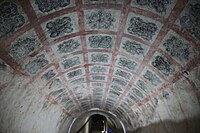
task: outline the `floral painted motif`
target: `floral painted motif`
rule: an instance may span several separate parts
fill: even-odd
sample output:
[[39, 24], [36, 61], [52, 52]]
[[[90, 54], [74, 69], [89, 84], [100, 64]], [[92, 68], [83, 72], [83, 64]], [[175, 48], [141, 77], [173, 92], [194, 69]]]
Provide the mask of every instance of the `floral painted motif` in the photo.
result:
[[128, 104], [129, 106], [133, 106], [135, 103], [135, 101], [133, 100], [128, 99], [130, 98], [125, 98], [124, 101], [124, 103]]
[[91, 72], [94, 73], [106, 74], [107, 73], [107, 69], [105, 67], [99, 66], [94, 66], [91, 68]]
[[38, 7], [40, 11], [44, 13], [49, 12], [53, 10], [57, 10], [56, 9], [65, 7], [69, 5], [70, 4], [70, 0], [35, 0], [35, 3]]
[[119, 69], [118, 68], [114, 74], [126, 79], [130, 80], [131, 78], [131, 74], [125, 71]]
[[72, 102], [72, 100], [69, 95], [70, 94], [64, 93], [63, 93], [58, 97], [57, 101], [60, 103], [62, 104], [60, 105], [65, 105], [65, 103], [69, 103], [68, 104]]
[[69, 83], [72, 84], [82, 83], [86, 81], [86, 79], [84, 78], [79, 78], [74, 80], [73, 80]]
[[100, 53], [96, 53], [98, 54], [92, 54], [91, 57], [92, 59], [91, 60], [92, 62], [103, 63], [108, 63], [109, 61], [109, 55]]
[[82, 73], [83, 73], [81, 69], [80, 69], [70, 72], [67, 74], [68, 78], [73, 78], [77, 76], [82, 75]]
[[118, 65], [129, 69], [133, 71], [135, 71], [137, 64], [137, 63], [128, 59], [124, 57], [120, 57], [119, 60]]
[[4, 37], [10, 33], [14, 32], [17, 29], [21, 27], [25, 24], [25, 17], [21, 14], [20, 13], [19, 8], [15, 3], [11, 2], [3, 2], [2, 4], [1, 2], [0, 9], [0, 39]]
[[96, 88], [92, 88], [93, 93], [99, 92], [97, 93], [103, 92], [103, 89], [100, 87], [94, 87]]
[[36, 56], [33, 60], [28, 62], [25, 66], [25, 69], [31, 74], [35, 74], [38, 70], [39, 72], [39, 68], [40, 69], [47, 65], [49, 62], [45, 56], [46, 55], [43, 54]]
[[69, 69], [70, 68], [78, 65], [81, 64], [80, 58], [77, 56], [67, 59], [64, 59], [61, 64], [63, 68], [64, 69]]
[[175, 72], [175, 68], [171, 62], [165, 57], [161, 56], [160, 57], [159, 55], [155, 57], [153, 62], [151, 64], [160, 71], [166, 76], [170, 76], [171, 75]]
[[144, 82], [145, 81], [139, 80], [135, 83], [142, 89], [142, 90], [148, 93], [150, 92], [149, 88], [147, 86]]
[[163, 82], [156, 76], [156, 75], [151, 72], [152, 71], [147, 70], [143, 76], [143, 77], [152, 83], [152, 85], [156, 86], [160, 84], [161, 83]]
[[98, 10], [93, 12], [89, 15], [87, 16], [86, 20], [86, 24], [88, 24], [91, 29], [109, 29], [113, 27], [115, 25], [113, 24], [116, 20], [113, 15], [109, 12], [102, 9], [100, 9]]
[[40, 78], [43, 79], [44, 79], [48, 81], [49, 80], [55, 76], [56, 74], [53, 69], [52, 69], [48, 71]]
[[21, 60], [22, 59], [30, 54], [40, 47], [40, 44], [38, 40], [34, 37], [30, 37], [32, 36], [28, 37], [22, 37], [18, 39], [17, 40], [17, 41], [12, 44], [11, 45], [8, 49], [10, 55], [17, 61]]
[[90, 36], [88, 39], [90, 47], [96, 49], [100, 48], [101, 49], [112, 49], [112, 44], [113, 46], [112, 41], [112, 37], [108, 36], [105, 36], [100, 35], [96, 36]]
[[106, 85], [102, 82], [91, 82], [91, 86], [93, 86], [104, 87]]
[[127, 32], [131, 34], [135, 35], [142, 38], [143, 39], [149, 41], [151, 41], [153, 37], [156, 33], [156, 32], [158, 29], [158, 28], [155, 23], [150, 22], [146, 22], [142, 19], [139, 17], [132, 17], [130, 20], [130, 22], [128, 26]]
[[124, 45], [122, 47], [124, 50], [132, 55], [138, 55], [142, 54], [143, 55], [144, 54], [144, 50], [141, 45], [141, 44], [134, 41], [127, 41], [121, 45]]
[[142, 93], [137, 89], [133, 87], [132, 89], [131, 89], [133, 93], [134, 93], [141, 98], [145, 98], [144, 97], [143, 93]]
[[173, 36], [171, 36], [163, 43], [163, 47], [164, 46], [166, 51], [173, 57], [177, 59], [181, 62], [186, 62], [190, 59], [190, 55], [192, 54], [193, 51], [194, 53], [193, 49], [192, 49], [190, 44], [187, 44], [183, 42], [183, 41], [176, 37], [172, 35]]
[[75, 39], [71, 39], [66, 41], [65, 41], [59, 44], [57, 48], [57, 50], [60, 54], [73, 52], [74, 51], [80, 46], [80, 43], [79, 42], [74, 40]]
[[116, 79], [118, 78], [114, 78], [113, 77], [112, 82], [124, 87], [127, 86], [127, 82], [123, 81], [125, 80]]
[[136, 103], [139, 101], [138, 99], [134, 97], [131, 93], [128, 93], [127, 97]]
[[136, 2], [138, 5], [147, 7], [152, 8], [157, 12], [160, 13], [166, 12], [167, 8], [168, 5], [171, 4], [171, 0], [136, 0]]
[[57, 78], [53, 80], [50, 84], [48, 89], [51, 90], [49, 89], [55, 88], [59, 88], [63, 87], [62, 81], [58, 78]]
[[69, 17], [64, 17], [60, 18], [57, 18], [56, 20], [48, 22], [46, 25], [47, 31], [49, 35], [51, 38], [55, 38], [59, 36], [64, 35], [66, 33], [70, 33], [74, 31], [72, 30], [74, 30], [72, 26], [73, 26], [72, 19]]
[[120, 87], [115, 85], [112, 85], [109, 87], [116, 91], [122, 92], [124, 90]]
[[65, 91], [65, 89], [58, 89], [60, 90], [56, 90], [51, 93], [51, 94], [55, 99], [57, 97]]
[[91, 76], [92, 80], [105, 80], [107, 78], [104, 76], [92, 76], [92, 78]]
[[200, 40], [200, 12], [199, 14], [200, 10], [200, 3], [196, 3], [198, 4], [190, 4], [189, 7], [188, 13], [185, 13], [180, 19], [180, 24], [183, 29], [189, 32], [193, 35], [199, 40]]
[[109, 93], [112, 95], [119, 97], [121, 94], [122, 93], [112, 90], [111, 89]]

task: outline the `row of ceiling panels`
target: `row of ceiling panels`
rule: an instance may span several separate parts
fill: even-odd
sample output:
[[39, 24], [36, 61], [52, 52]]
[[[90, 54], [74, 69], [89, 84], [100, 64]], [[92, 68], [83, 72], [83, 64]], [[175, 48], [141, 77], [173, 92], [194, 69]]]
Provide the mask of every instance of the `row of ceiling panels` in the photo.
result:
[[[38, 89], [46, 96], [51, 97], [66, 110], [67, 114], [72, 114], [95, 107], [97, 107], [112, 111], [119, 115], [126, 115], [124, 122], [131, 125], [131, 112], [134, 114], [136, 106], [143, 104], [138, 111], [142, 114], [149, 112], [154, 112], [158, 98], [154, 95], [166, 96], [170, 93], [162, 90], [181, 74], [183, 70], [190, 69], [194, 60], [198, 58], [200, 49], [199, 40], [199, 8], [200, 2], [197, 0], [191, 0], [187, 3], [186, 1], [164, 0], [157, 3], [152, 1], [134, 0], [111, 0], [107, 1], [103, 0], [66, 0], [61, 2], [53, 1], [32, 0], [28, 1], [13, 1], [5, 0], [0, 3], [1, 19], [1, 31], [0, 36], [1, 44], [0, 46], [3, 50], [1, 65], [5, 62], [15, 70], [19, 70], [22, 73], [33, 77], [33, 81], [42, 83]], [[10, 60], [6, 60], [8, 56]]]

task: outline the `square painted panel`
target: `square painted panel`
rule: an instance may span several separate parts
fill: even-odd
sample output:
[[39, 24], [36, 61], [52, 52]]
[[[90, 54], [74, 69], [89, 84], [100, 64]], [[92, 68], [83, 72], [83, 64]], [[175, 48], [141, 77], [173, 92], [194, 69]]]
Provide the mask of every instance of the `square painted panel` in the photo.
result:
[[59, 100], [57, 102], [61, 104], [61, 105], [65, 107], [72, 106], [74, 105], [73, 101], [70, 97], [69, 99], [69, 94], [68, 97], [64, 97], [62, 96], [63, 94], [60, 96], [59, 95]]
[[132, 72], [136, 72], [137, 68], [138, 70], [139, 64], [139, 63], [131, 59], [128, 59], [128, 58], [124, 56], [118, 55], [117, 57], [116, 66], [119, 66], [125, 68], [123, 69], [127, 69]]
[[100, 87], [90, 87], [90, 90], [92, 93], [96, 93], [94, 92], [98, 93], [102, 93], [104, 90], [104, 88]]
[[128, 98], [124, 98], [126, 99], [123, 99], [123, 102], [130, 106], [130, 107], [134, 105], [136, 102]]
[[92, 101], [95, 103], [97, 103], [101, 104], [102, 99], [102, 95], [93, 95], [92, 97]]
[[109, 95], [117, 98], [120, 97], [121, 93], [122, 92], [113, 91], [115, 90], [110, 90], [109, 93]]
[[93, 87], [100, 87], [105, 88], [106, 84], [105, 82], [90, 82], [90, 86]]
[[117, 84], [112, 84], [108, 87], [111, 89], [119, 92], [122, 92], [126, 89], [124, 87], [116, 85]]
[[49, 58], [46, 53], [47, 52], [41, 52], [41, 53], [32, 58], [32, 60], [31, 60], [24, 65], [23, 68], [25, 68], [27, 72], [31, 74], [35, 74], [44, 67], [48, 65], [50, 62]]
[[109, 91], [109, 95], [114, 95], [112, 96], [120, 97], [122, 93], [122, 92], [114, 90], [115, 89], [110, 89]]
[[140, 8], [146, 10], [147, 12], [150, 11], [166, 18], [169, 16], [177, 1], [178, 0], [162, 0], [158, 1], [158, 0], [157, 1], [153, 0], [145, 0], [147, 1], [141, 0], [132, 0], [131, 6], [134, 7]]
[[61, 59], [63, 60], [59, 62], [60, 68], [61, 66], [62, 71], [65, 71], [71, 68], [78, 66], [83, 65], [83, 61], [84, 63], [83, 59], [83, 55], [81, 54], [77, 55], [75, 55], [67, 58]]
[[46, 35], [46, 37], [48, 41], [52, 41], [56, 39], [64, 36], [67, 35], [78, 32], [79, 30], [78, 19], [78, 17], [77, 13], [70, 13], [68, 14], [54, 18], [50, 20], [43, 23], [41, 24], [42, 28], [44, 31]]
[[200, 14], [199, 15], [200, 9], [199, 10], [200, 2], [199, 0], [190, 0], [183, 11], [182, 12], [176, 21], [176, 24], [180, 26], [181, 28], [182, 29], [190, 33], [196, 38], [200, 41], [200, 27], [199, 20], [200, 22], [199, 18]]
[[112, 82], [111, 80], [112, 83], [123, 87], [127, 87], [128, 84], [125, 80], [117, 78], [112, 78]]
[[119, 4], [122, 4], [124, 0], [83, 0], [83, 3], [86, 4], [92, 4], [105, 3]]
[[73, 104], [71, 97], [69, 96], [71, 95], [65, 92], [61, 94], [56, 100], [56, 101], [62, 105], [66, 105], [63, 103], [67, 103], [72, 102]]
[[138, 98], [142, 99], [146, 96], [136, 87], [134, 86], [128, 91], [130, 92], [136, 95], [137, 95]]
[[31, 30], [26, 32], [13, 41], [7, 49], [7, 50], [9, 53], [14, 59], [14, 60], [19, 61], [26, 57], [27, 56], [31, 54], [39, 48], [41, 47], [41, 44], [34, 30], [33, 29]]
[[107, 102], [105, 103], [113, 104], [117, 101], [111, 97], [107, 97], [107, 101], [106, 99]]
[[158, 86], [162, 84], [163, 82], [163, 80], [156, 74], [154, 74], [156, 73], [151, 70], [145, 67], [146, 68], [142, 71], [141, 76], [149, 82], [154, 86]]
[[168, 77], [170, 77], [174, 75], [177, 71], [178, 68], [173, 64], [173, 62], [166, 57], [160, 53], [156, 52], [153, 56], [153, 57], [149, 63], [151, 65], [164, 75]]
[[46, 71], [41, 74], [41, 79], [45, 81], [48, 81], [55, 77], [58, 73], [57, 72], [57, 71], [54, 66], [51, 66], [51, 67], [45, 70]]
[[80, 69], [71, 70], [70, 72], [66, 73], [65, 72], [65, 76], [67, 80], [79, 77], [80, 76], [85, 75], [85, 69], [83, 68], [78, 68]]
[[93, 100], [97, 101], [101, 101], [101, 100], [103, 97], [103, 92], [97, 92], [95, 93], [94, 91], [92, 95], [93, 99]]
[[133, 75], [129, 72], [118, 68], [115, 68], [113, 73], [114, 75], [124, 79], [127, 80], [131, 80]]
[[105, 109], [106, 108], [108, 110], [113, 108], [114, 105], [115, 104], [109, 101], [106, 101]]
[[97, 74], [108, 74], [109, 72], [110, 67], [97, 65], [93, 65], [95, 66], [89, 66], [89, 69], [90, 73]]
[[125, 33], [135, 36], [147, 42], [152, 43], [153, 43], [157, 36], [162, 26], [162, 24], [161, 23], [150, 18], [145, 17], [140, 15], [137, 15], [133, 13], [129, 13], [128, 16], [128, 18], [126, 24]]
[[58, 43], [52, 46], [51, 47], [54, 52], [56, 55], [56, 56], [61, 57], [65, 55], [70, 54], [77, 51], [81, 51], [82, 50], [82, 46], [80, 41], [80, 37], [74, 37], [76, 38], [71, 38]]
[[144, 80], [138, 79], [136, 82], [136, 86], [137, 86], [141, 89], [148, 94], [152, 91], [152, 87], [149, 87], [148, 84], [143, 81]]
[[184, 66], [185, 65], [193, 58], [196, 56], [197, 56], [197, 52], [188, 41], [187, 41], [173, 31], [171, 29], [166, 36], [159, 47], [166, 52], [174, 59], [179, 63]]
[[23, 12], [22, 8], [19, 3], [15, 0], [1, 0], [0, 3], [0, 10], [1, 14], [0, 21], [0, 30], [1, 28], [0, 35], [0, 40], [14, 32], [24, 26], [28, 21], [28, 19], [25, 13]]
[[56, 99], [56, 98], [66, 91], [64, 88], [58, 90], [52, 91], [50, 95], [54, 98]]
[[85, 29], [88, 30], [108, 30], [117, 31], [118, 29], [119, 21], [120, 20], [116, 18], [120, 18], [120, 11], [118, 10], [107, 9], [99, 8], [101, 9], [96, 9], [86, 10], [84, 11], [85, 17], [84, 15], [85, 19], [84, 17], [85, 25]]
[[86, 36], [86, 41], [88, 49], [99, 49], [112, 50], [114, 48], [116, 36], [114, 36], [106, 34], [94, 34]]
[[43, 92], [45, 93], [43, 94], [49, 94], [50, 92], [64, 88], [64, 86], [63, 82], [60, 77], [56, 77], [56, 78], [49, 82], [46, 87], [41, 90]]
[[56, 0], [30, 0], [31, 3], [33, 8], [35, 11], [37, 15], [37, 16], [41, 17], [39, 16], [47, 15], [54, 12], [64, 9], [75, 6], [75, 1], [73, 0], [64, 0], [60, 1]]
[[76, 97], [81, 97], [78, 99], [82, 98], [81, 99], [85, 98], [87, 94], [86, 95], [86, 91], [82, 90], [78, 92], [77, 91], [75, 92], [74, 93]]
[[97, 101], [100, 102], [101, 102], [101, 101], [103, 97], [103, 93], [93, 93], [92, 98], [93, 100], [97, 102]]
[[143, 44], [135, 41], [131, 39], [123, 37], [122, 40], [121, 44], [120, 45], [120, 52], [123, 52], [130, 55], [130, 56], [134, 56], [132, 57], [142, 60], [147, 53], [149, 49], [149, 46]]
[[101, 104], [102, 97], [97, 97], [99, 96], [95, 97], [97, 96], [93, 96], [93, 100], [95, 104], [96, 103]]
[[[70, 88], [71, 88], [73, 92], [78, 93], [86, 93], [86, 90], [85, 92], [87, 84], [85, 83], [81, 84], [79, 84], [75, 86], [70, 86]], [[84, 91], [83, 92], [83, 90], [84, 90]]]
[[128, 92], [126, 98], [130, 100], [131, 100], [132, 103], [136, 103], [139, 102], [139, 99], [130, 92]]
[[107, 64], [105, 65], [110, 64], [111, 64], [112, 58], [112, 53], [100, 52], [92, 52], [88, 53], [89, 57], [89, 63], [102, 64]]
[[83, 83], [87, 82], [86, 81], [86, 79], [84, 75], [83, 77], [79, 77], [76, 79], [70, 81], [69, 84], [72, 85], [77, 85]]
[[90, 80], [95, 81], [107, 81], [107, 76], [101, 75], [90, 75]]

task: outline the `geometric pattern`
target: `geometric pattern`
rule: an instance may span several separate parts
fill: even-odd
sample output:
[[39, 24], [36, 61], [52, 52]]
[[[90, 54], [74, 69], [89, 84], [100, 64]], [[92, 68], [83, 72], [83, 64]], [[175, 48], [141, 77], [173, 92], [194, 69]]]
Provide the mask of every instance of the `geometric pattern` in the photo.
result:
[[[187, 75], [187, 72], [197, 65], [199, 58], [199, 2], [190, 2], [179, 9], [174, 8], [176, 4], [185, 4], [180, 1], [165, 0], [161, 1], [157, 0], [151, 0], [145, 1], [139, 0], [135, 1], [115, 0], [82, 0], [80, 1], [68, 0], [59, 1], [53, 0], [44, 1], [40, 0], [33, 0], [29, 2], [6, 1], [0, 2], [0, 59], [0, 72], [7, 71], [8, 65], [14, 70], [13, 74], [26, 75], [34, 80], [27, 82], [36, 86], [35, 82], [42, 83], [36, 89], [39, 93], [42, 92], [42, 97], [49, 98], [56, 103], [61, 110], [70, 116], [78, 116], [82, 111], [86, 111], [92, 108], [100, 108], [111, 112], [120, 117], [125, 126], [129, 129], [145, 126], [153, 120], [156, 109], [163, 100], [171, 101], [171, 92], [164, 90], [170, 86], [173, 82], [182, 77]], [[33, 10], [27, 10], [25, 3], [27, 3], [28, 7], [33, 7]]]

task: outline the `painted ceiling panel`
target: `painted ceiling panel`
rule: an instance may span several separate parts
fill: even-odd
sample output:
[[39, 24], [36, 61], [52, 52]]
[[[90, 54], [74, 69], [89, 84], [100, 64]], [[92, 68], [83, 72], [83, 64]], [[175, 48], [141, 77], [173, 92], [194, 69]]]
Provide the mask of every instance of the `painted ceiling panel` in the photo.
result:
[[191, 117], [199, 116], [199, 96], [200, 80], [199, 76], [200, 52], [200, 26], [199, 22], [200, 0], [161, 0], [84, 0], [50, 0], [46, 1], [40, 0], [29, 0], [25, 1], [21, 0], [2, 0], [0, 4], [0, 90], [10, 86], [9, 81], [13, 81], [13, 78], [19, 77], [27, 79], [26, 86], [32, 85], [36, 92], [46, 99], [45, 106], [53, 107], [47, 104], [48, 102], [55, 105], [57, 110], [63, 111], [67, 118], [73, 116], [74, 118], [81, 113], [93, 108], [99, 108], [106, 111], [111, 111], [121, 119], [127, 130], [131, 131], [159, 121], [171, 120], [175, 121], [192, 118]]

